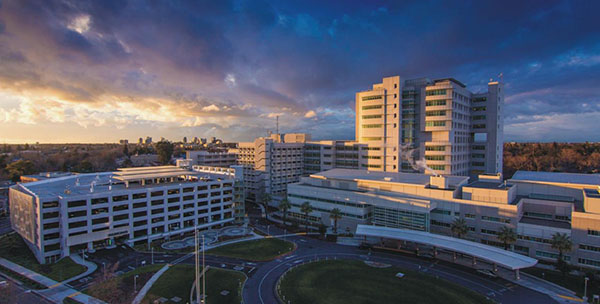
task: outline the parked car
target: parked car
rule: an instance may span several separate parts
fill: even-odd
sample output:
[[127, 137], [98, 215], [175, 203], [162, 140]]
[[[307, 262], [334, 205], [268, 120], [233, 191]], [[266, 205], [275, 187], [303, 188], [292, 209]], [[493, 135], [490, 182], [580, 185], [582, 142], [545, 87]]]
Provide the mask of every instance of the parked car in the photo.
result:
[[481, 275], [492, 279], [497, 279], [498, 277], [498, 276], [494, 271], [487, 269], [477, 269], [477, 271], [476, 272]]
[[373, 245], [364, 242], [362, 243], [357, 247], [360, 249], [364, 250], [368, 249], [372, 249]]

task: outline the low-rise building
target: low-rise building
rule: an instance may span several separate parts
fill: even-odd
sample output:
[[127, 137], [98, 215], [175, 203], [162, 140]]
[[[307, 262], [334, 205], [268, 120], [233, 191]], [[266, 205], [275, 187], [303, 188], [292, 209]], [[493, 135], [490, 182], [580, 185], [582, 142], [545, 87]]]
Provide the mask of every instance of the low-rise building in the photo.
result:
[[72, 253], [93, 250], [122, 243], [132, 244], [149, 242], [192, 231], [195, 227], [202, 229], [233, 222], [236, 216], [235, 181], [242, 178], [241, 169], [229, 168], [197, 168], [193, 171], [173, 166], [160, 166], [141, 168], [122, 168], [115, 172], [108, 172], [74, 175], [15, 185], [9, 191], [12, 228], [21, 235], [40, 263], [53, 262]]
[[191, 160], [191, 165], [204, 166], [229, 167], [236, 164], [236, 155], [227, 151], [213, 151], [201, 150], [199, 151], [186, 151], [186, 159]]
[[299, 183], [289, 184], [287, 196], [292, 206], [289, 216], [304, 221], [305, 217], [301, 210], [303, 202], [309, 202], [313, 209], [309, 215], [309, 221], [316, 225], [322, 223], [332, 227], [333, 223], [329, 216], [334, 207], [341, 210], [342, 219], [338, 221], [338, 229], [353, 232], [359, 224], [409, 229], [448, 235], [453, 235], [451, 227], [456, 219], [465, 219], [467, 232], [464, 238], [481, 243], [504, 248], [504, 243], [497, 237], [502, 227], [512, 228], [518, 240], [510, 246], [515, 252], [548, 261], [555, 261], [559, 252], [551, 247], [552, 237], [557, 233], [563, 233], [569, 236], [573, 244], [573, 250], [565, 253], [565, 259], [573, 265], [600, 269], [600, 179], [600, 175], [519, 171], [509, 180], [503, 181], [500, 175], [480, 175], [478, 180], [469, 183], [469, 176], [440, 176], [415, 173], [399, 173], [344, 169], [333, 169], [301, 178]]

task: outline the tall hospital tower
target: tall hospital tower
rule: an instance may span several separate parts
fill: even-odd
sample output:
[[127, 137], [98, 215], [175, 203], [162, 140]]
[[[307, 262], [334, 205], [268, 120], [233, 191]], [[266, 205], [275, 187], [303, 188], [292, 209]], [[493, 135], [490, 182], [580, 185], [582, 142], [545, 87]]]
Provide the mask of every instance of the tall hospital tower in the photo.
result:
[[355, 134], [357, 143], [368, 145], [369, 170], [394, 172], [405, 171], [417, 171], [448, 175], [476, 176], [483, 173], [502, 173], [503, 138], [503, 121], [502, 116], [504, 95], [502, 82], [489, 82], [487, 92], [474, 93], [466, 89], [465, 85], [452, 78], [433, 80], [426, 78], [404, 80], [397, 76], [383, 78], [382, 83], [374, 84], [371, 90], [356, 93], [356, 119]]

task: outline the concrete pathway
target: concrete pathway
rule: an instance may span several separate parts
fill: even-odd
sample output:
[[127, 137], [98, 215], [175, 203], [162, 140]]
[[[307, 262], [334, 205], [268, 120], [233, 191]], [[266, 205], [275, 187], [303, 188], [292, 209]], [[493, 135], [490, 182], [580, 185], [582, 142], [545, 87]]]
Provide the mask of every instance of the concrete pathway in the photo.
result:
[[70, 257], [74, 262], [87, 268], [88, 269], [84, 272], [80, 274], [68, 279], [61, 282], [62, 284], [66, 284], [70, 282], [78, 280], [87, 276], [93, 273], [97, 269], [97, 265], [91, 261], [85, 260], [80, 256], [76, 254], [74, 254], [70, 255]]
[[63, 283], [58, 282], [31, 270], [2, 258], [0, 258], [0, 265], [1, 265], [27, 278], [47, 287], [47, 289], [35, 291], [39, 294], [50, 301], [61, 304], [66, 297], [70, 297], [82, 303], [99, 304], [105, 304], [105, 302], [82, 293], [69, 287]]
[[542, 279], [524, 272], [520, 272], [520, 280], [511, 279], [512, 282], [547, 295], [556, 301], [565, 304], [582, 303], [584, 302], [581, 298], [577, 297], [576, 293], [568, 289], [548, 281]]
[[140, 304], [143, 299], [152, 286], [159, 278], [163, 273], [169, 269], [171, 265], [169, 264], [168, 264], [163, 267], [150, 278], [138, 293], [135, 298], [132, 302], [132, 304]]

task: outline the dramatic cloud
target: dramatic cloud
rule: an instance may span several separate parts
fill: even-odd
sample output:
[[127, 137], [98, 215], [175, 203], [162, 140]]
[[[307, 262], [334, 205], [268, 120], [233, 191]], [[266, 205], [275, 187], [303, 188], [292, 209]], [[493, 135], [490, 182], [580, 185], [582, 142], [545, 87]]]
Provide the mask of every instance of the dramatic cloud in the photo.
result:
[[354, 135], [354, 92], [365, 89], [385, 76], [418, 77], [456, 77], [475, 91], [485, 89], [488, 80], [503, 72], [506, 85], [505, 140], [600, 141], [599, 133], [589, 126], [600, 119], [600, 26], [595, 15], [600, 8], [599, 1], [491, 2], [417, 1], [413, 3], [374, 1], [306, 1], [294, 2], [237, 0], [233, 1], [59, 1], [4, 0], [0, 6], [0, 138], [6, 142], [29, 141], [107, 141], [144, 136], [172, 138], [218, 136], [228, 140], [247, 140], [275, 129], [275, 117], [279, 117], [282, 132], [312, 132], [313, 138], [352, 139]]

